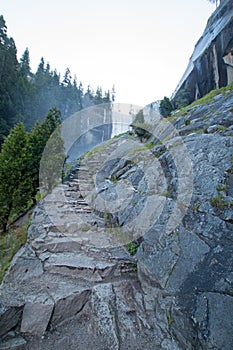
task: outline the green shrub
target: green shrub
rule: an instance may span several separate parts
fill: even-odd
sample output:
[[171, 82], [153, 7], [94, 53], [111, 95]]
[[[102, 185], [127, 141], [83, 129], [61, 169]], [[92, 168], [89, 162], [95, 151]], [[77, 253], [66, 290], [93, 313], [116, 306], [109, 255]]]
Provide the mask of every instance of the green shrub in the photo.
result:
[[139, 246], [139, 244], [135, 242], [131, 242], [129, 243], [128, 243], [126, 247], [130, 254], [131, 256], [132, 254], [132, 256], [136, 254]]

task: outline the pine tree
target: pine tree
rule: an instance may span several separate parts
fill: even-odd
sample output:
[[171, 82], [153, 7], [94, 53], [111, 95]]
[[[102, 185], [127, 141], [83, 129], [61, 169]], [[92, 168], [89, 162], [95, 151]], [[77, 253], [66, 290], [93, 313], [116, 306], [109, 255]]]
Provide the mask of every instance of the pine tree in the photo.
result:
[[159, 109], [161, 114], [163, 117], [167, 117], [171, 115], [172, 110], [174, 109], [172, 103], [168, 97], [164, 97], [164, 98], [160, 103]]
[[[61, 117], [60, 113], [57, 109], [53, 108], [49, 112], [45, 119], [42, 123], [37, 123], [34, 128], [30, 133], [26, 133], [23, 123], [19, 123], [13, 128], [8, 136], [3, 143], [0, 155], [0, 229], [5, 231], [9, 222], [9, 219], [24, 211], [33, 200], [34, 204], [39, 185], [39, 175], [41, 164], [41, 160], [44, 150], [47, 149], [48, 155], [44, 157], [45, 162], [42, 166], [43, 172], [47, 175], [42, 178], [46, 179], [46, 188], [50, 190], [56, 182], [58, 178], [58, 174], [62, 172], [61, 166], [65, 158], [63, 140], [60, 135], [60, 131], [59, 126], [61, 122]], [[55, 133], [51, 140], [49, 137]], [[47, 174], [45, 170], [50, 173]], [[47, 163], [48, 167], [45, 166]]]
[[44, 149], [40, 163], [40, 186], [43, 193], [51, 193], [52, 189], [58, 185], [62, 180], [63, 171], [63, 167], [66, 157], [64, 150], [64, 141], [61, 135], [61, 128], [59, 125], [52, 134], [48, 140]]
[[105, 103], [109, 103], [110, 101], [110, 92], [109, 89], [106, 93], [106, 90], [103, 98], [103, 102]]
[[31, 175], [30, 158], [28, 143], [28, 136], [22, 123], [15, 126], [3, 143], [0, 155], [0, 225], [2, 230], [5, 232], [10, 216], [17, 214], [22, 210], [23, 210], [27, 207], [32, 189]]
[[39, 64], [38, 67], [36, 74], [36, 76], [42, 76], [44, 74], [45, 70], [44, 66], [45, 64], [44, 59], [42, 56]]
[[63, 86], [67, 87], [67, 86], [71, 85], [71, 80], [72, 78], [70, 73], [70, 69], [68, 68], [66, 68], [65, 74], [63, 79], [63, 83], [62, 81]]
[[78, 96], [79, 110], [83, 109], [83, 102], [84, 94], [82, 82], [80, 82], [78, 89]]
[[61, 123], [61, 115], [60, 111], [55, 108], [51, 108], [49, 112], [45, 119], [42, 123], [37, 122], [29, 136], [29, 140], [31, 159], [31, 165], [33, 173], [32, 176], [32, 183], [33, 183], [31, 196], [34, 203], [36, 198], [39, 187], [39, 180], [40, 164], [43, 152], [49, 139], [52, 134]]
[[21, 74], [27, 77], [28, 78], [32, 76], [31, 71], [30, 64], [30, 60], [29, 51], [27, 47], [23, 54], [20, 60], [20, 68]]
[[61, 178], [63, 168], [63, 164], [65, 160], [64, 145], [64, 141], [61, 135], [61, 127], [60, 129], [61, 121], [61, 115], [60, 111], [55, 108], [52, 108], [47, 115], [45, 120], [42, 124], [42, 132], [44, 139], [40, 147], [43, 148], [39, 161], [40, 165], [40, 185], [43, 186], [45, 191], [51, 192], [53, 188]]
[[95, 104], [99, 104], [103, 102], [102, 95], [102, 88], [98, 86], [96, 92], [94, 99], [95, 103]]
[[22, 120], [22, 114], [21, 116], [17, 109], [18, 87], [18, 64], [16, 54], [16, 49], [15, 44], [13, 39], [7, 37], [7, 28], [3, 16], [0, 16], [0, 145], [3, 141], [3, 136], [6, 136], [10, 130], [18, 121]]

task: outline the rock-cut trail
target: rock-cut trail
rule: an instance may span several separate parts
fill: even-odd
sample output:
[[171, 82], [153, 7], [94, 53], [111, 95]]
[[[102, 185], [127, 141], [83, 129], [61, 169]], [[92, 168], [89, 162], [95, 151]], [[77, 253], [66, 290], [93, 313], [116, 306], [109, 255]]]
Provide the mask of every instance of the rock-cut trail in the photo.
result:
[[[59, 186], [38, 205], [33, 214], [28, 233], [28, 242], [15, 256], [5, 277], [1, 291], [1, 302], [0, 335], [4, 337], [0, 349], [62, 349], [143, 349], [154, 349], [155, 339], [155, 330], [151, 330], [145, 307], [144, 300], [136, 272], [136, 263], [122, 244], [121, 237], [116, 238], [113, 234], [112, 224], [106, 223], [106, 218], [94, 214], [90, 194], [95, 187], [96, 174], [109, 155], [121, 144], [127, 141], [122, 138], [107, 143], [105, 147], [99, 152], [83, 159], [82, 162], [72, 174], [67, 182]], [[156, 334], [164, 337], [162, 330], [157, 329]]]

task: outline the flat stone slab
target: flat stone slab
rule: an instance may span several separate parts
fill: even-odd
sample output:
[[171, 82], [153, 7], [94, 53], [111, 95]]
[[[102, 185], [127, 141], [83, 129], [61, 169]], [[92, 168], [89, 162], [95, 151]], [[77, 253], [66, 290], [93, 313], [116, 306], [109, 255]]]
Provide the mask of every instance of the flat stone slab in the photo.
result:
[[50, 254], [48, 258], [45, 261], [44, 265], [45, 271], [52, 273], [58, 273], [63, 275], [67, 275], [74, 276], [77, 278], [82, 278], [87, 279], [93, 281], [100, 281], [107, 276], [111, 274], [114, 270], [116, 263], [113, 263], [106, 260], [100, 260], [93, 257], [90, 257], [82, 253], [59, 253], [55, 254]]
[[24, 307], [23, 314], [23, 316], [21, 326], [21, 332], [26, 334], [42, 336], [45, 332], [47, 328], [49, 322], [54, 308], [54, 304], [51, 300], [47, 300], [47, 302], [43, 303], [39, 302], [31, 303], [26, 303]]
[[94, 269], [103, 270], [107, 268], [115, 266], [115, 264], [111, 262], [97, 259], [88, 256], [82, 253], [74, 253], [68, 252], [70, 253], [64, 253], [50, 254], [49, 258], [46, 260], [45, 264], [45, 268], [48, 268], [50, 266], [65, 266], [73, 268], [82, 269]]
[[[32, 242], [32, 246], [38, 251], [45, 251], [45, 250], [52, 253], [63, 252], [75, 252], [79, 250], [80, 248], [80, 244], [74, 240], [71, 239], [65, 236], [66, 237], [58, 237], [55, 232], [54, 237], [52, 237], [52, 234], [48, 236], [46, 240], [39, 240], [37, 239]], [[62, 233], [57, 233], [60, 234]]]

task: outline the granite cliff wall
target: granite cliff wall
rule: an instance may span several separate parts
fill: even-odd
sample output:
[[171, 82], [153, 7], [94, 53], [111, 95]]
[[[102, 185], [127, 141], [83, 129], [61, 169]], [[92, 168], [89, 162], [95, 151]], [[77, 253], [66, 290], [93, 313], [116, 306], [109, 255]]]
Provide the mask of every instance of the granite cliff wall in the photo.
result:
[[233, 0], [224, 0], [209, 19], [206, 27], [202, 36], [197, 43], [186, 70], [175, 91], [172, 97], [173, 101], [176, 105], [183, 103], [187, 105], [197, 99], [203, 96], [210, 91], [217, 88], [225, 86], [233, 82]]

